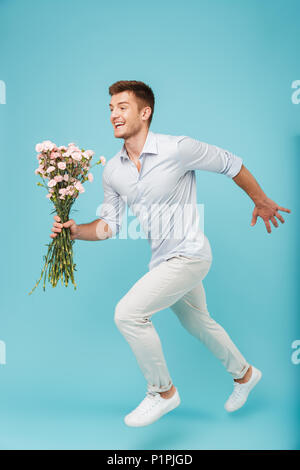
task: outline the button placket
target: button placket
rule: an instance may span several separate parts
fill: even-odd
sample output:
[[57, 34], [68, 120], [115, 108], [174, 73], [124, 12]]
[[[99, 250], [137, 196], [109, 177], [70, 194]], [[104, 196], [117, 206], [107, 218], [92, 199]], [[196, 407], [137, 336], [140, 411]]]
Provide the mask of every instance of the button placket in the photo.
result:
[[[144, 160], [145, 154], [142, 154], [140, 158], [141, 160], [141, 165], [140, 172], [138, 172], [137, 186], [138, 190], [138, 198], [141, 205], [144, 205], [144, 198], [142, 194], [142, 178], [143, 180], [142, 171], [143, 173]], [[144, 209], [143, 208], [143, 213], [141, 218], [142, 224], [144, 223], [147, 218], [147, 214], [144, 213]]]
[[144, 159], [144, 155], [143, 153], [140, 157], [140, 159], [139, 159], [141, 164], [140, 171], [138, 171], [138, 170], [137, 168], [138, 174], [138, 183], [141, 179], [142, 172], [143, 170]]

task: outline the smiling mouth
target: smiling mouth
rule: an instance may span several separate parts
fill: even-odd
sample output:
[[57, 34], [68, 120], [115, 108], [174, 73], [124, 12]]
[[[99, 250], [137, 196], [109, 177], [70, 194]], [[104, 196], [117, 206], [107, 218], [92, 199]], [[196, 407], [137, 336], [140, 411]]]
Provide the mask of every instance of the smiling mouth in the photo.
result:
[[119, 124], [114, 126], [116, 130], [117, 129], [118, 129], [124, 126], [126, 124], [122, 123], [124, 124]]

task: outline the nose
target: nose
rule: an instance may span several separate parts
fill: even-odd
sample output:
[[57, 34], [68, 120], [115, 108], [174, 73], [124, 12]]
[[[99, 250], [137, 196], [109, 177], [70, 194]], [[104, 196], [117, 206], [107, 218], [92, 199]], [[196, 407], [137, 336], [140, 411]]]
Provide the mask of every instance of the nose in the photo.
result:
[[118, 112], [116, 111], [112, 111], [111, 114], [111, 119], [113, 122], [116, 118], [120, 117]]

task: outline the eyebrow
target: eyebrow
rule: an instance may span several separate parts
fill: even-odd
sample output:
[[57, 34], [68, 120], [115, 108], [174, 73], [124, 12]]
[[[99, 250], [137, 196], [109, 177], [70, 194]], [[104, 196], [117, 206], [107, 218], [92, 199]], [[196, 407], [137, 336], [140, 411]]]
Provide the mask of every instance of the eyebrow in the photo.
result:
[[[123, 101], [116, 104], [123, 104], [124, 103], [129, 104], [129, 102]], [[109, 107], [113, 105], [109, 104]]]

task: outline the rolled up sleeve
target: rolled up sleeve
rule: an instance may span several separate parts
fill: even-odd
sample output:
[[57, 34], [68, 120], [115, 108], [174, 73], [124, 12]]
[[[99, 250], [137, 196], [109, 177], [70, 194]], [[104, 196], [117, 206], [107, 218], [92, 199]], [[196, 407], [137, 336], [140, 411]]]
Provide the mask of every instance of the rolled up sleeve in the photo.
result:
[[107, 167], [104, 168], [102, 175], [102, 181], [104, 193], [104, 200], [100, 207], [100, 209], [97, 213], [98, 217], [106, 222], [109, 226], [112, 232], [112, 236], [114, 236], [121, 230], [122, 220], [126, 204], [122, 198], [114, 189], [111, 184], [109, 179], [109, 175], [107, 171]]
[[228, 151], [218, 147], [192, 138], [187, 136], [181, 136], [177, 143], [178, 157], [182, 166], [185, 171], [192, 170], [203, 170], [223, 174], [231, 178], [235, 177], [241, 169], [243, 162], [242, 158]]

